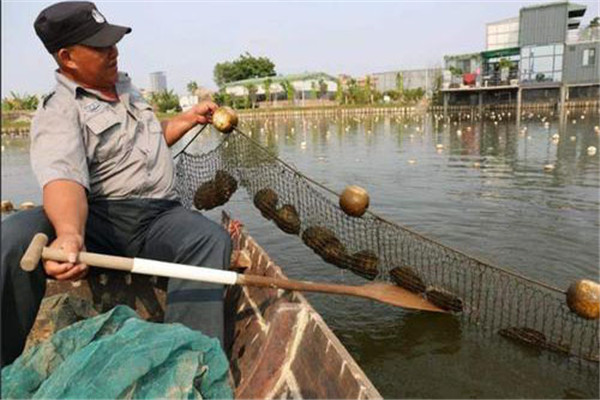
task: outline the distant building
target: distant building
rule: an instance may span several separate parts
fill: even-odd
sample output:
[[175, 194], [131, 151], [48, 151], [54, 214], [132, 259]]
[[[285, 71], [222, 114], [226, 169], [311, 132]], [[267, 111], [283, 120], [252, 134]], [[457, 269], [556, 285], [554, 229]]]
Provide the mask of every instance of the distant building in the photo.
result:
[[[519, 18], [512, 18], [486, 24], [486, 50], [479, 53], [444, 56], [443, 91], [458, 96], [462, 93], [479, 94], [479, 101], [481, 105], [483, 92], [496, 97], [504, 91], [505, 98], [514, 99], [521, 95], [521, 90], [525, 88], [530, 99], [543, 92], [543, 96], [563, 99], [580, 95], [597, 98], [600, 94], [600, 35], [597, 27], [592, 26], [580, 29], [581, 18], [586, 13], [586, 6], [565, 1], [553, 3], [540, 4], [520, 8]], [[471, 103], [478, 102], [471, 97]]]
[[[282, 76], [274, 76], [262, 78], [256, 78], [233, 82], [224, 85], [223, 87], [226, 93], [235, 97], [244, 97], [249, 96], [249, 89], [255, 90], [256, 102], [265, 102], [282, 101], [287, 99], [287, 93], [285, 88], [286, 82], [292, 85], [295, 95], [295, 100], [308, 100], [316, 98], [324, 100], [334, 100], [337, 89], [337, 82], [335, 78], [324, 73], [316, 72], [318, 73], [307, 73]], [[267, 82], [270, 82], [269, 89], [269, 98], [266, 98], [266, 88]]]
[[515, 47], [519, 46], [519, 17], [511, 18], [486, 24], [486, 50], [494, 50]]
[[430, 68], [428, 69], [418, 69], [391, 71], [372, 74], [376, 90], [382, 93], [391, 90], [397, 90], [399, 86], [406, 90], [411, 90], [419, 88], [422, 88], [428, 96], [432, 94], [435, 89], [436, 81], [441, 75], [441, 68]]
[[202, 101], [208, 100], [213, 101], [213, 97], [214, 91], [210, 90], [203, 87], [200, 87], [195, 90], [193, 94], [183, 95], [185, 96], [179, 96], [179, 104], [183, 111], [185, 111], [192, 107], [193, 105], [197, 104]]
[[167, 80], [165, 72], [160, 71], [158, 72], [154, 72], [150, 73], [150, 85], [149, 92], [156, 92], [167, 91]]
[[195, 95], [185, 95], [183, 96], [179, 96], [179, 104], [182, 109], [182, 111], [186, 111], [196, 104], [200, 103], [199, 102], [199, 97]]

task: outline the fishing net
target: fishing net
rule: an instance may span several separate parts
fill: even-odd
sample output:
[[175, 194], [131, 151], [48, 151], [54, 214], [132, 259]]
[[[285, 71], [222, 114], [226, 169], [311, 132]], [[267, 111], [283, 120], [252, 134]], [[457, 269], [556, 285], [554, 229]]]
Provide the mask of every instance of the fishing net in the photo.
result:
[[[181, 153], [176, 165], [177, 188], [184, 205], [191, 208], [209, 209], [206, 204], [222, 204], [239, 187], [244, 188], [260, 213], [286, 233], [298, 236], [299, 242], [304, 244], [333, 266], [350, 271], [364, 278], [390, 281], [423, 296], [440, 307], [455, 313], [489, 333], [498, 334], [513, 340], [570, 356], [580, 364], [598, 368], [599, 350], [598, 320], [587, 320], [571, 312], [566, 304], [564, 291], [487, 263], [421, 235], [407, 228], [386, 220], [371, 212], [366, 212], [361, 218], [350, 217], [339, 208], [337, 194], [299, 172], [239, 130], [227, 136], [213, 151], [202, 154]], [[212, 193], [203, 200], [202, 191]]]

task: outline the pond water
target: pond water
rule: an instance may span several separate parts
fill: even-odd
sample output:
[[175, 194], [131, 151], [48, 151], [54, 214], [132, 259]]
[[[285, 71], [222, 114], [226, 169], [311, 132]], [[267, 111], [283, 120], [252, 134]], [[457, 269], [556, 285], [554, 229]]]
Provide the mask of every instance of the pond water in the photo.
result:
[[[408, 119], [391, 116], [276, 118], [248, 121], [240, 127], [303, 173], [340, 193], [346, 185], [356, 184], [369, 190], [372, 212], [457, 249], [564, 290], [572, 281], [583, 278], [598, 280], [600, 155], [587, 150], [591, 146], [600, 149], [599, 115], [573, 111], [562, 128], [550, 115], [529, 115], [519, 123], [507, 115], [475, 121], [465, 118], [445, 124], [432, 115]], [[573, 367], [565, 360], [497, 338], [484, 337], [473, 327], [452, 316], [412, 313], [359, 299], [311, 294], [308, 298], [386, 398], [598, 398], [598, 374]], [[245, 192], [239, 190], [224, 208], [243, 221], [249, 231], [290, 277], [360, 284], [366, 281], [324, 263], [295, 237], [284, 234], [260, 216]], [[18, 203], [29, 199], [40, 204], [41, 196], [29, 165], [27, 139], [3, 139], [2, 161], [2, 198]], [[197, 138], [189, 149], [197, 153], [216, 147], [221, 135], [211, 130]], [[218, 220], [219, 209], [207, 213]]]

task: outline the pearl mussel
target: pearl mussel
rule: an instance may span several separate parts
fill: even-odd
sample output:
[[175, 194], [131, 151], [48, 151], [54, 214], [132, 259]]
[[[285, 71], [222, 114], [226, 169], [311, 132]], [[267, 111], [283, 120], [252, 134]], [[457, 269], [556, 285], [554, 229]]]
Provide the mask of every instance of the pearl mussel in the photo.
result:
[[354, 273], [366, 279], [371, 280], [375, 279], [379, 272], [378, 266], [379, 262], [379, 257], [373, 252], [369, 250], [362, 250], [346, 257], [345, 261], [348, 269]]
[[445, 310], [449, 311], [458, 312], [462, 312], [463, 308], [463, 302], [460, 298], [446, 290], [438, 288], [433, 287], [426, 290], [426, 295], [427, 299], [434, 304], [439, 307]]
[[542, 333], [536, 330], [530, 328], [524, 327], [512, 327], [499, 330], [498, 333], [502, 336], [522, 342], [535, 345], [542, 347], [546, 347], [546, 336]]
[[260, 211], [263, 216], [267, 219], [273, 219], [276, 215], [277, 211], [276, 209], [278, 201], [278, 196], [276, 192], [269, 188], [263, 188], [256, 193], [253, 200], [254, 204]]
[[571, 351], [568, 345], [553, 343], [547, 340], [546, 336], [543, 333], [531, 328], [525, 327], [510, 327], [499, 330], [498, 334], [509, 339], [526, 344], [541, 348], [547, 349], [555, 352], [568, 354]]
[[301, 226], [301, 222], [298, 213], [296, 209], [293, 205], [289, 204], [285, 204], [277, 211], [273, 219], [276, 224], [280, 229], [289, 234], [299, 234]]
[[408, 267], [397, 267], [390, 270], [390, 275], [392, 279], [397, 285], [406, 289], [414, 293], [421, 293], [425, 292], [426, 288], [425, 284], [421, 278], [413, 268]]
[[218, 206], [221, 204], [221, 197], [220, 190], [214, 180], [210, 180], [200, 185], [197, 190], [194, 197], [194, 206], [199, 210], [209, 210]]
[[346, 267], [345, 259], [347, 258], [345, 247], [332, 231], [324, 227], [316, 226], [307, 228], [303, 233], [302, 238], [303, 242], [326, 261], [342, 268]]
[[194, 206], [200, 210], [209, 210], [226, 203], [237, 189], [238, 184], [234, 177], [227, 172], [222, 170], [216, 172], [215, 179], [206, 182], [199, 186], [194, 197]]
[[221, 192], [222, 199], [225, 199], [225, 202], [227, 202], [235, 192], [237, 190], [238, 186], [237, 180], [230, 174], [226, 171], [222, 170], [218, 170], [215, 175], [215, 181]]

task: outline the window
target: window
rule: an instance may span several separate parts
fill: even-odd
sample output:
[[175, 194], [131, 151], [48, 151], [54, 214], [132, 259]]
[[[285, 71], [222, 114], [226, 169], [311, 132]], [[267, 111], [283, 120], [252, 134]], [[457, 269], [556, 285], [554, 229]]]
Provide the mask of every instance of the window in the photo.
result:
[[595, 65], [595, 50], [594, 48], [590, 48], [588, 49], [584, 49], [583, 54], [582, 66], [588, 66]]

